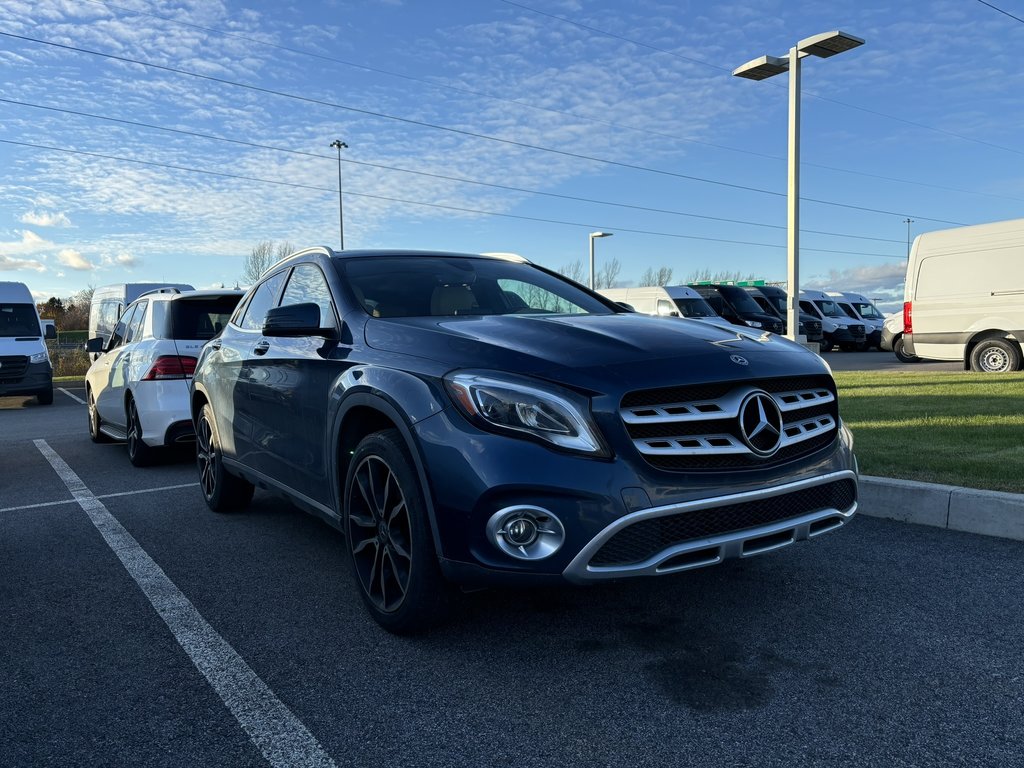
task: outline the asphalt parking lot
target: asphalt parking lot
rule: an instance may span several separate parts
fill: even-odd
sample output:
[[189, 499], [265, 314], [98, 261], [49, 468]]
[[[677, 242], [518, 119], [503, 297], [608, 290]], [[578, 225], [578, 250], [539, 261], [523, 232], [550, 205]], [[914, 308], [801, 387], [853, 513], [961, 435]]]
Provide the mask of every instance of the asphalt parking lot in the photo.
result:
[[861, 352], [844, 352], [840, 350], [833, 350], [823, 356], [833, 371], [892, 371], [923, 372], [927, 371], [948, 372], [964, 371], [963, 364], [959, 362], [923, 361], [912, 363], [901, 363], [891, 352], [876, 350]]
[[149, 469], [131, 468], [122, 445], [94, 445], [88, 440], [82, 389], [65, 386], [51, 407], [23, 398], [0, 398], [0, 765], [21, 765], [656, 766], [867, 766], [1024, 765], [1024, 544], [862, 517], [834, 534], [773, 554], [677, 576], [579, 589], [474, 592], [452, 624], [423, 638], [396, 638], [382, 631], [363, 613], [338, 532], [260, 491], [245, 512], [216, 516], [202, 503], [192, 462], [179, 455]]

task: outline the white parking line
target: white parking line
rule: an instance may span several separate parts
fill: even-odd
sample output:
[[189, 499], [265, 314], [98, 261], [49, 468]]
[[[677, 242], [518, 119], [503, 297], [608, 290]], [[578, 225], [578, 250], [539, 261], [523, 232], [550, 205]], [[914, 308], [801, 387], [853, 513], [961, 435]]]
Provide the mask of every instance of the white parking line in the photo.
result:
[[[102, 499], [165, 491], [185, 488], [196, 487], [200, 484], [197, 482], [168, 486], [113, 493], [108, 494], [96, 495], [95, 498]], [[0, 513], [53, 506], [71, 503], [77, 503], [77, 499], [67, 499], [1, 508]]]
[[86, 401], [73, 394], [69, 391], [62, 387], [57, 388], [63, 393], [72, 399], [83, 405], [87, 405]]
[[263, 755], [274, 766], [336, 766], [316, 739], [227, 642], [206, 621], [191, 603], [97, 497], [93, 495], [69, 465], [41, 438], [33, 442], [47, 460], [169, 628], [175, 639], [226, 705]]

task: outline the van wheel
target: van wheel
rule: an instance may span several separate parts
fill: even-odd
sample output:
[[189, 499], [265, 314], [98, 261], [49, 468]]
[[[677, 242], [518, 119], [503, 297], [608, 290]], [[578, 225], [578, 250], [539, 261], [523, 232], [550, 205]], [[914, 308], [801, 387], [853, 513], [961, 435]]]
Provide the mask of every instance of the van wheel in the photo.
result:
[[893, 353], [900, 362], [907, 363], [920, 362], [920, 358], [914, 355], [907, 353], [905, 349], [903, 336], [900, 336], [893, 340]]
[[434, 547], [422, 489], [398, 431], [392, 429], [370, 434], [361, 441], [351, 457], [346, 477], [343, 510], [344, 527], [354, 575], [363, 601], [375, 621], [390, 633], [403, 634], [419, 632], [442, 622], [449, 613], [452, 589], [442, 576]]
[[52, 385], [47, 390], [41, 391], [36, 394], [37, 400], [39, 405], [49, 405], [53, 403], [54, 395]]
[[972, 351], [970, 361], [972, 370], [977, 372], [994, 373], [1002, 373], [1020, 370], [1021, 363], [1021, 352], [1017, 346], [1003, 339], [986, 339], [979, 342]]
[[820, 352], [825, 353], [832, 351], [834, 345], [831, 341], [823, 338], [820, 344]]
[[251, 483], [227, 472], [223, 466], [220, 442], [216, 431], [214, 411], [208, 403], [203, 405], [196, 426], [196, 456], [200, 479], [200, 487], [208, 507], [215, 512], [224, 512], [243, 508], [249, 504], [253, 496], [255, 488]]
[[127, 403], [126, 410], [127, 444], [128, 458], [134, 467], [145, 467], [151, 465], [155, 458], [156, 451], [145, 443], [142, 438], [143, 431], [134, 400], [130, 398]]

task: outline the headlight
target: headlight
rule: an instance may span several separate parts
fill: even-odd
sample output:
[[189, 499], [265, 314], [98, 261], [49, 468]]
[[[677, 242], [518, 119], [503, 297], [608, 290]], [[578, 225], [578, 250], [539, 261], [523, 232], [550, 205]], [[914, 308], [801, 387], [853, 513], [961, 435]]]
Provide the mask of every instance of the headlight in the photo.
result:
[[841, 324], [838, 324], [837, 327], [838, 330], [847, 330], [849, 326]]
[[762, 323], [757, 321], [745, 320], [746, 325], [756, 328], [762, 328]]
[[29, 357], [29, 362], [35, 364], [46, 362], [50, 361], [49, 360], [48, 352], [45, 349], [44, 351], [33, 354]]
[[462, 371], [445, 376], [445, 384], [453, 400], [468, 418], [482, 428], [504, 432], [512, 432], [538, 439], [562, 449], [607, 457], [608, 451], [589, 418], [589, 404], [585, 398], [570, 391], [547, 383], [504, 374], [480, 371]]

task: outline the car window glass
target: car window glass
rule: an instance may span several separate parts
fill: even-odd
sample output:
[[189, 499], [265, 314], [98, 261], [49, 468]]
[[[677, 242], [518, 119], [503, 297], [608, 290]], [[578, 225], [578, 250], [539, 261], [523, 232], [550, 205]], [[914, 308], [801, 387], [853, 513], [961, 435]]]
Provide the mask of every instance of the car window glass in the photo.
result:
[[132, 317], [131, 322], [127, 327], [125, 338], [125, 343], [129, 343], [142, 339], [142, 331], [143, 325], [147, 311], [148, 303], [145, 301], [138, 304]]
[[236, 326], [240, 326], [242, 318], [253, 296], [254, 292], [248, 292], [243, 298], [236, 308], [230, 320], [230, 323]]
[[124, 343], [124, 337], [130, 325], [136, 309], [135, 305], [131, 305], [118, 320], [113, 329], [107, 348], [109, 350], [113, 349]]
[[802, 311], [809, 314], [816, 316], [820, 314], [811, 302], [806, 300], [801, 300], [799, 303]]
[[258, 286], [251, 299], [241, 320], [240, 327], [249, 330], [262, 330], [267, 311], [276, 305], [280, 291], [288, 272], [282, 271], [268, 278]]
[[336, 328], [335, 315], [330, 290], [323, 273], [315, 264], [300, 264], [293, 269], [279, 306], [285, 306], [303, 303], [316, 303], [320, 309], [320, 328]]

